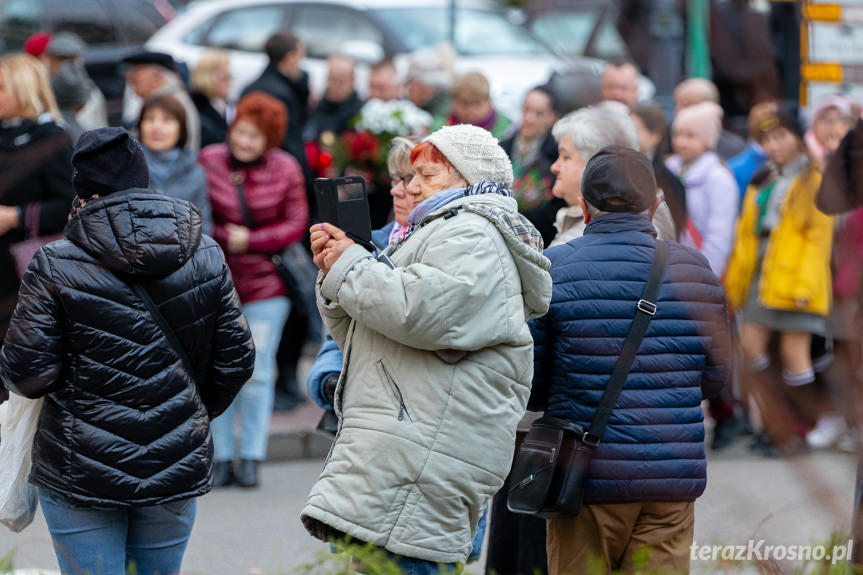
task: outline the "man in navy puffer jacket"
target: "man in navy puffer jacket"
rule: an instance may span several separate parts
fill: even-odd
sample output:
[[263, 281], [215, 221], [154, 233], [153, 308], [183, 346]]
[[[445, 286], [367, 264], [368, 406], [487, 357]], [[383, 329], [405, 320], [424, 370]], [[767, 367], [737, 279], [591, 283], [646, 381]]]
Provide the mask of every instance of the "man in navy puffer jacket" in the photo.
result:
[[[613, 569], [632, 569], [633, 554], [641, 547], [650, 547], [649, 566], [665, 572], [688, 572], [694, 520], [694, 501], [707, 486], [702, 400], [718, 392], [729, 378], [730, 329], [723, 287], [700, 253], [669, 241], [669, 256], [657, 303], [658, 309], [650, 324], [605, 432], [592, 460], [585, 489], [584, 507], [577, 517], [548, 520], [549, 574], [585, 572], [588, 555], [600, 556]], [[619, 146], [609, 146], [593, 156], [584, 171], [581, 201], [587, 224], [584, 236], [544, 252], [552, 262], [553, 296], [548, 314], [530, 324], [535, 340], [535, 373], [530, 409], [545, 410], [548, 416], [572, 420], [588, 428], [636, 314], [636, 303], [641, 297], [653, 260], [656, 232], [650, 220], [657, 204], [655, 179], [649, 160], [639, 153]]]

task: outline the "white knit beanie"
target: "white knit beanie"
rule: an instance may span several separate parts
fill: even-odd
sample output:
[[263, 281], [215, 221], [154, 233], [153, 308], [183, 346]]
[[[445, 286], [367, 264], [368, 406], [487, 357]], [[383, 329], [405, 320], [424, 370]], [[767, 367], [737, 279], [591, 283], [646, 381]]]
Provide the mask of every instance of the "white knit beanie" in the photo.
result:
[[441, 128], [424, 139], [435, 146], [471, 185], [484, 181], [489, 181], [510, 186], [513, 181], [513, 168], [509, 157], [489, 131], [473, 125], [460, 124]]

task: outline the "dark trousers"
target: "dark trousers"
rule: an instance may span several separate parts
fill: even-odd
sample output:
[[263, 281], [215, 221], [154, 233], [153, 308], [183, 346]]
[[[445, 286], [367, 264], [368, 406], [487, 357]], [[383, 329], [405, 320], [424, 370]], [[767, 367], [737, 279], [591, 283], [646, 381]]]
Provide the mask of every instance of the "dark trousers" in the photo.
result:
[[[485, 575], [547, 575], [546, 530], [546, 520], [532, 516], [512, 513], [507, 508], [506, 503], [511, 477], [507, 477], [502, 487], [493, 499], [489, 527], [488, 552]], [[526, 433], [518, 432], [516, 443], [516, 452]]]

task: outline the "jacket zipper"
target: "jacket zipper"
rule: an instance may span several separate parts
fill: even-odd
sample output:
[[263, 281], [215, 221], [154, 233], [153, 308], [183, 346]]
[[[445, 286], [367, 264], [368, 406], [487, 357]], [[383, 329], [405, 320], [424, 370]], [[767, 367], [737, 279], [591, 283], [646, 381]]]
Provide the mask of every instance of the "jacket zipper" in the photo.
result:
[[412, 421], [412, 419], [406, 407], [401, 389], [399, 387], [389, 372], [385, 364], [381, 360], [380, 364], [388, 381], [395, 391], [398, 397], [399, 405], [398, 421], [403, 421], [406, 417]]
[[549, 463], [553, 463], [557, 452], [557, 448], [551, 448], [550, 453], [547, 449], [543, 449], [522, 444], [522, 450], [527, 451], [543, 454], [548, 453], [548, 459]]

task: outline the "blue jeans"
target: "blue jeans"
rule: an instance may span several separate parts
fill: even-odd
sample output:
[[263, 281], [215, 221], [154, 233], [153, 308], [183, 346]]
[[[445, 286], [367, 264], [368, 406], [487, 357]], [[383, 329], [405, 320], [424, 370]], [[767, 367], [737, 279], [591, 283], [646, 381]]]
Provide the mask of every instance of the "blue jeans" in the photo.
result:
[[266, 455], [269, 425], [271, 417], [275, 390], [276, 356], [282, 332], [290, 310], [290, 301], [285, 296], [248, 303], [242, 307], [251, 331], [256, 350], [256, 355], [253, 376], [241, 389], [229, 408], [211, 423], [214, 445], [214, 461], [230, 461], [234, 459], [234, 419], [237, 412], [241, 423], [241, 435], [240, 458], [263, 461]]
[[402, 575], [448, 575], [457, 573], [455, 564], [439, 564], [424, 560], [419, 559], [393, 555], [396, 565], [400, 568]]
[[95, 509], [74, 505], [52, 491], [39, 488], [39, 499], [49, 530], [61, 572], [65, 575], [124, 575], [134, 563], [137, 575], [177, 575], [180, 571], [184, 552], [192, 530], [196, 512], [196, 500], [191, 498], [159, 505], [112, 509]]
[[[439, 564], [419, 559], [411, 558], [397, 555], [387, 552], [389, 556], [393, 559], [405, 575], [428, 575], [453, 574], [457, 572], [456, 564]], [[476, 532], [473, 541], [473, 547], [471, 552], [468, 557], [468, 562], [473, 562], [478, 560], [481, 556], [483, 542], [487, 524], [487, 518], [489, 506], [486, 506], [478, 523]]]

